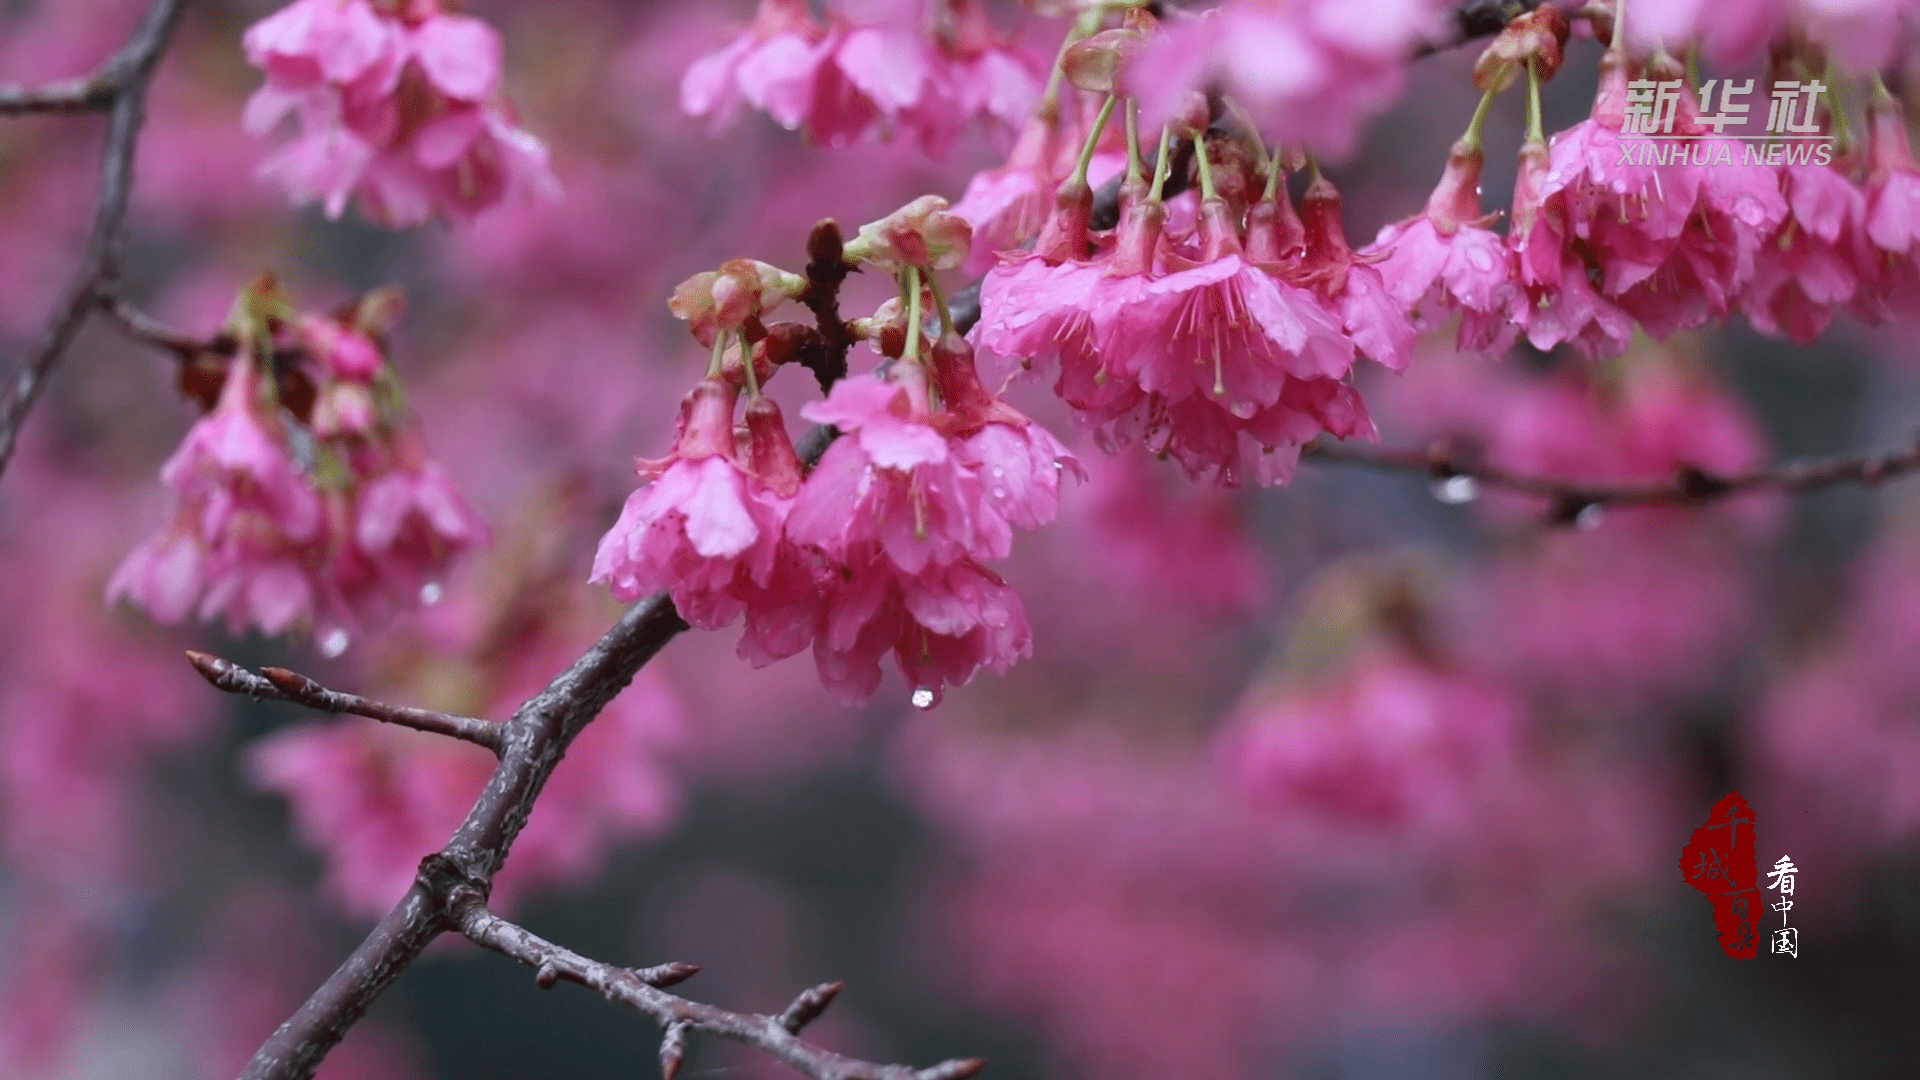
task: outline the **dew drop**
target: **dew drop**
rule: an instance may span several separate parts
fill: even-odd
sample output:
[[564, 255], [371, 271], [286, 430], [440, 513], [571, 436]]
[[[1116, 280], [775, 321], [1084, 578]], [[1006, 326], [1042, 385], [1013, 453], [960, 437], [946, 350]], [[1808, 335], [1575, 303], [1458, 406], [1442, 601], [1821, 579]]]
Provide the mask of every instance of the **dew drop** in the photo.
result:
[[914, 689], [911, 696], [912, 704], [917, 708], [925, 710], [933, 707], [935, 700], [935, 695], [933, 691], [924, 687]]
[[340, 656], [347, 649], [350, 640], [347, 632], [339, 628], [334, 628], [324, 635], [318, 644], [319, 650], [323, 656], [331, 659]]
[[992, 496], [997, 499], [1001, 499], [1006, 497], [1006, 490], [1002, 487], [996, 487], [992, 489]]
[[1478, 496], [1478, 483], [1473, 476], [1459, 475], [1436, 482], [1432, 488], [1434, 499], [1449, 505], [1463, 505], [1473, 502]]
[[1252, 402], [1243, 401], [1233, 403], [1229, 409], [1230, 413], [1240, 419], [1250, 419], [1258, 412], [1257, 407]]
[[1003, 468], [999, 466], [994, 466], [990, 471], [993, 476], [997, 478], [1005, 476], [1005, 472]]
[[443, 598], [444, 592], [443, 586], [436, 582], [430, 582], [422, 586], [419, 596], [420, 603], [425, 606], [431, 606], [437, 603]]
[[1578, 513], [1574, 521], [1576, 528], [1583, 530], [1590, 530], [1596, 528], [1603, 522], [1605, 515], [1604, 508], [1598, 504], [1589, 504]]

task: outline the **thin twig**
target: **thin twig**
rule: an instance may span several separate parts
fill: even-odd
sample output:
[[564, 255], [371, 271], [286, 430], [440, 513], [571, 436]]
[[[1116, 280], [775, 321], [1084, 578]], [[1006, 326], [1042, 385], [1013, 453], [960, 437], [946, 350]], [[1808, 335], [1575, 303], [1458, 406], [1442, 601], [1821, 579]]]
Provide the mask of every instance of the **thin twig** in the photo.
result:
[[594, 989], [612, 1001], [632, 1008], [653, 1019], [669, 1032], [667, 1052], [663, 1054], [663, 1072], [678, 1071], [687, 1033], [702, 1033], [735, 1041], [759, 1049], [813, 1080], [926, 1080], [936, 1076], [955, 1080], [976, 1074], [986, 1063], [979, 1058], [945, 1062], [922, 1071], [903, 1065], [881, 1065], [841, 1055], [802, 1040], [797, 1033], [801, 1023], [788, 1024], [791, 1016], [817, 1017], [838, 989], [837, 983], [805, 991], [782, 1015], [742, 1014], [666, 993], [641, 972], [592, 960], [544, 939], [488, 911], [478, 893], [463, 890], [453, 897], [451, 914], [460, 932], [471, 940], [533, 968], [545, 982], [562, 979]]
[[198, 355], [231, 353], [234, 346], [230, 336], [220, 335], [210, 339], [200, 339], [169, 326], [139, 308], [114, 291], [102, 289], [96, 298], [101, 310], [124, 335], [135, 341], [171, 352], [183, 360], [189, 360]]
[[499, 755], [502, 742], [502, 726], [494, 722], [412, 707], [392, 705], [329, 689], [306, 676], [282, 668], [268, 667], [257, 675], [240, 666], [210, 654], [188, 650], [189, 661], [209, 683], [222, 690], [249, 695], [254, 698], [287, 701], [325, 712], [356, 715], [421, 731], [443, 735], [479, 745]]
[[87, 76], [33, 87], [16, 84], [0, 84], [0, 115], [18, 115], [34, 113], [55, 114], [72, 114], [103, 110], [112, 104], [118, 88], [104, 69]]
[[1439, 480], [1468, 477], [1478, 485], [1551, 499], [1557, 516], [1573, 517], [1586, 507], [1629, 505], [1698, 505], [1754, 490], [1803, 492], [1852, 483], [1872, 486], [1889, 478], [1920, 470], [1920, 436], [1907, 445], [1855, 455], [1787, 460], [1739, 473], [1720, 475], [1685, 466], [1666, 479], [1620, 483], [1600, 483], [1517, 473], [1472, 459], [1441, 441], [1424, 450], [1374, 448], [1356, 444], [1316, 442], [1303, 451], [1304, 460], [1390, 471], [1422, 473]]
[[[94, 219], [79, 266], [64, 289], [43, 330], [23, 363], [0, 393], [0, 472], [4, 472], [18, 439], [19, 428], [93, 308], [98, 292], [117, 276], [123, 225], [132, 183], [135, 151], [151, 77], [178, 21], [185, 0], [156, 0], [130, 41], [91, 78], [111, 87], [108, 125]], [[25, 102], [41, 92], [23, 92], [18, 99]]]

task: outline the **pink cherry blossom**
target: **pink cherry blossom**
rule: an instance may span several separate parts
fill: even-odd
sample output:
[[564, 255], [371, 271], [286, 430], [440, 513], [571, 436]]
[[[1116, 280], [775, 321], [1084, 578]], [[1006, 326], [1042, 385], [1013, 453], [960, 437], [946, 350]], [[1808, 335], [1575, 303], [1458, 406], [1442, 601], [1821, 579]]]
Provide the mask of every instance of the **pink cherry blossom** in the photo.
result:
[[1762, 246], [1756, 254], [1754, 275], [1740, 303], [1749, 323], [1763, 332], [1777, 334], [1802, 345], [1812, 342], [1827, 327], [1836, 311], [1854, 301], [1862, 281], [1862, 270], [1873, 265], [1865, 232], [1866, 199], [1860, 188], [1837, 169], [1816, 165], [1792, 165], [1781, 170], [1790, 215], [1777, 236]]
[[1872, 323], [1896, 316], [1908, 316], [1920, 308], [1920, 195], [1920, 170], [1914, 165], [1900, 102], [1888, 96], [1878, 95], [1868, 104], [1869, 137], [1864, 215], [1865, 247], [1854, 262], [1862, 282], [1853, 309]]
[[130, 554], [108, 584], [108, 598], [130, 597], [163, 623], [181, 620], [197, 600], [201, 618], [223, 615], [233, 633], [249, 625], [275, 635], [303, 622], [336, 622], [342, 613], [328, 611], [311, 563], [326, 539], [322, 500], [297, 461], [274, 413], [262, 399], [263, 388], [253, 360], [243, 353], [232, 362], [217, 408], [193, 427], [162, 469], [161, 479], [177, 498], [173, 522]]
[[605, 581], [616, 597], [627, 603], [663, 589], [672, 595], [677, 609], [692, 625], [713, 630], [740, 616], [744, 606], [736, 581], [767, 586], [778, 550], [782, 519], [777, 496], [757, 496], [753, 479], [735, 458], [733, 415], [736, 393], [719, 380], [702, 380], [683, 400], [679, 432], [673, 452], [665, 459], [643, 463], [641, 474], [653, 482], [631, 494], [616, 525], [603, 537], [595, 557], [591, 581]]
[[835, 424], [844, 434], [827, 450], [801, 490], [787, 522], [788, 535], [797, 543], [815, 546], [832, 558], [848, 559], [864, 544], [876, 544], [886, 560], [906, 575], [971, 559], [994, 560], [1008, 555], [1013, 535], [1008, 521], [989, 506], [985, 481], [932, 423], [924, 373], [915, 364], [901, 363], [894, 366], [892, 380], [871, 374], [838, 381], [826, 401], [805, 406], [801, 415], [814, 422]]
[[1497, 353], [1509, 346], [1518, 329], [1507, 317], [1524, 299], [1514, 275], [1517, 270], [1502, 238], [1488, 227], [1480, 208], [1479, 179], [1484, 153], [1477, 147], [1455, 147], [1423, 213], [1383, 228], [1374, 244], [1360, 254], [1381, 259], [1375, 266], [1387, 291], [1402, 307], [1420, 317], [1431, 299], [1463, 316], [1458, 335], [1460, 347]]

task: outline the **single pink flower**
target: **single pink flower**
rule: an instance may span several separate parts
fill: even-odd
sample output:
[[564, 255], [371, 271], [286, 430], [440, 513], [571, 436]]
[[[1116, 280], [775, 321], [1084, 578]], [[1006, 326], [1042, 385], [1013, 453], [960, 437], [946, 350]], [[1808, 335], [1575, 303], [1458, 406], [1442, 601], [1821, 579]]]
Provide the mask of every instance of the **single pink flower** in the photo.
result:
[[1791, 215], [1777, 234], [1756, 253], [1754, 274], [1740, 301], [1749, 323], [1762, 332], [1783, 336], [1798, 344], [1809, 344], [1827, 327], [1836, 311], [1852, 303], [1862, 283], [1862, 266], [1870, 276], [1875, 268], [1870, 244], [1865, 234], [1866, 199], [1860, 188], [1836, 168], [1814, 165], [1794, 165], [1780, 171]]
[[1396, 372], [1408, 364], [1417, 334], [1406, 314], [1406, 307], [1393, 296], [1377, 268], [1350, 248], [1341, 218], [1342, 199], [1335, 187], [1322, 176], [1316, 176], [1302, 196], [1301, 215], [1305, 238], [1305, 256], [1300, 264], [1285, 275], [1310, 287], [1338, 313], [1341, 325], [1362, 354]]
[[1889, 96], [1877, 96], [1868, 104], [1869, 139], [1865, 199], [1865, 234], [1869, 245], [1858, 261], [1862, 285], [1854, 310], [1872, 323], [1896, 316], [1909, 316], [1920, 309], [1920, 207], [1920, 169], [1915, 168], [1900, 102]]
[[1515, 276], [1517, 269], [1503, 239], [1487, 227], [1492, 215], [1481, 214], [1479, 177], [1485, 154], [1477, 147], [1457, 147], [1451, 152], [1442, 177], [1421, 214], [1383, 228], [1374, 244], [1360, 254], [1380, 260], [1374, 264], [1390, 297], [1419, 319], [1433, 301], [1462, 315], [1458, 347], [1494, 353], [1503, 352], [1518, 331], [1508, 316], [1523, 299]]
[[108, 583], [108, 601], [130, 596], [159, 621], [178, 621], [193, 597], [198, 599], [201, 618], [222, 614], [235, 634], [249, 624], [270, 635], [330, 613], [316, 610], [320, 597], [311, 564], [326, 543], [325, 520], [320, 496], [298, 462], [267, 403], [252, 358], [244, 353], [233, 359], [217, 407], [193, 427], [162, 469], [162, 480], [176, 495], [175, 521], [132, 553]]
[[845, 559], [863, 543], [876, 542], [889, 560], [905, 574], [971, 559], [1002, 559], [1010, 551], [1012, 535], [1008, 522], [988, 505], [985, 482], [934, 424], [924, 370], [911, 362], [897, 362], [887, 376], [863, 375], [839, 380], [826, 400], [802, 408], [804, 418], [837, 426], [844, 434], [830, 446], [803, 486], [786, 524], [794, 542], [816, 547], [832, 558]]
[[658, 591], [668, 591], [683, 618], [702, 629], [718, 629], [741, 614], [744, 604], [735, 587], [738, 577], [765, 586], [772, 571], [781, 529], [780, 516], [772, 505], [751, 495], [752, 478], [735, 459], [733, 415], [736, 393], [721, 380], [709, 379], [697, 384], [684, 399], [675, 447], [666, 459], [641, 463], [640, 474], [653, 482], [630, 495], [617, 523], [600, 541], [590, 581], [606, 581], [614, 595], [627, 603]]

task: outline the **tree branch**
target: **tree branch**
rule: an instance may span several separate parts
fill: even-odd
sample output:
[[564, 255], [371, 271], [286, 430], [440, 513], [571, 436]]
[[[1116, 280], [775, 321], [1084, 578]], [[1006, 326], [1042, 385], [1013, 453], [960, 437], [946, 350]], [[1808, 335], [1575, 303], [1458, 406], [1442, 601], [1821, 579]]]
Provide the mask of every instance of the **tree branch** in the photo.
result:
[[[1623, 483], [1597, 483], [1516, 473], [1472, 459], [1441, 440], [1424, 450], [1374, 448], [1355, 444], [1315, 442], [1304, 449], [1303, 460], [1389, 471], [1422, 473], [1437, 480], [1470, 479], [1477, 485], [1552, 499], [1556, 519], [1569, 520], [1588, 507], [1622, 505], [1697, 505], [1756, 490], [1803, 492], [1852, 483], [1873, 487], [1885, 479], [1920, 470], [1920, 435], [1909, 445], [1850, 456], [1783, 460], [1772, 465], [1735, 474], [1715, 475], [1693, 467], [1682, 468], [1668, 479]], [[1457, 501], [1469, 501], [1474, 493], [1469, 487]]]
[[685, 966], [674, 965], [638, 972], [589, 959], [546, 940], [488, 911], [481, 897], [472, 891], [459, 891], [453, 899], [452, 916], [460, 932], [473, 941], [535, 969], [543, 986], [560, 979], [581, 984], [652, 1018], [666, 1030], [662, 1048], [663, 1074], [672, 1080], [684, 1059], [685, 1035], [697, 1032], [728, 1039], [759, 1049], [814, 1080], [958, 1080], [975, 1074], [986, 1065], [983, 1059], [959, 1059], [920, 1070], [901, 1065], [880, 1065], [837, 1054], [798, 1038], [799, 1029], [822, 1012], [840, 987], [834, 983], [804, 991], [781, 1016], [738, 1013], [681, 998], [663, 990], [655, 972], [676, 972]]
[[188, 650], [189, 661], [210, 684], [228, 692], [246, 694], [254, 698], [288, 701], [323, 712], [357, 715], [416, 730], [443, 735], [479, 745], [499, 755], [501, 748], [503, 727], [494, 722], [405, 706], [391, 705], [332, 690], [303, 675], [281, 668], [267, 667], [258, 676], [229, 661], [205, 653]]
[[[122, 229], [131, 188], [135, 151], [151, 77], [178, 21], [185, 0], [156, 0], [130, 41], [93, 76], [78, 82], [35, 91], [0, 90], [0, 112], [26, 111], [80, 111], [83, 106], [110, 108], [94, 220], [78, 269], [65, 287], [43, 330], [20, 367], [0, 394], [0, 472], [4, 472], [17, 441], [19, 428], [93, 308], [99, 291], [117, 275]], [[47, 102], [73, 102], [73, 108], [59, 110]], [[4, 108], [9, 101], [19, 102], [20, 109]], [[99, 93], [106, 99], [93, 104]]]

